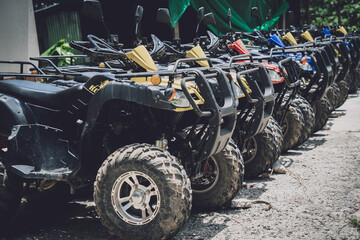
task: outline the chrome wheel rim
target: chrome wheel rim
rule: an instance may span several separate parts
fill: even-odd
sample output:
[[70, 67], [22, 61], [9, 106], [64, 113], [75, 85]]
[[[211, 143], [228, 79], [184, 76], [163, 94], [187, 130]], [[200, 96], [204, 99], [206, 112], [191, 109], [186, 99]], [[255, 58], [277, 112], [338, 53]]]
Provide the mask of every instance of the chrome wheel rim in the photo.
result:
[[112, 206], [119, 217], [128, 224], [135, 225], [145, 225], [154, 219], [159, 212], [161, 199], [159, 189], [153, 180], [147, 175], [141, 172], [134, 171], [130, 171], [123, 174], [117, 179], [113, 185], [111, 195]]

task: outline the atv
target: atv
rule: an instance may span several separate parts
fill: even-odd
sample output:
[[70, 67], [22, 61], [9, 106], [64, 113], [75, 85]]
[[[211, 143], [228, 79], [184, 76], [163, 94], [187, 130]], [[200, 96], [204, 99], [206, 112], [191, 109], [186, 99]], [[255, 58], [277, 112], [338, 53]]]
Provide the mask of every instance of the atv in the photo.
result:
[[[253, 61], [251, 55], [240, 56], [228, 57], [224, 59], [214, 58], [210, 58], [209, 64], [220, 68], [232, 74], [238, 71], [238, 77], [234, 77], [234, 80], [242, 79], [243, 85], [249, 87], [241, 89], [243, 93], [238, 95], [239, 100], [237, 125], [233, 135], [233, 138], [241, 150], [245, 160], [245, 178], [254, 178], [271, 168], [281, 146], [276, 139], [276, 135], [273, 129], [273, 121], [269, 121], [272, 113], [275, 101], [274, 92], [269, 75], [264, 66]], [[161, 41], [155, 36], [151, 34], [151, 41], [146, 41], [149, 50], [154, 59], [165, 66], [171, 66], [171, 61], [181, 56], [196, 57], [205, 57], [209, 55], [209, 49], [215, 49], [219, 43], [219, 39], [213, 34], [209, 35], [210, 43], [205, 45], [206, 37], [199, 36], [196, 31], [194, 43], [181, 43], [179, 38], [172, 41]], [[214, 23], [212, 12], [204, 15], [201, 7], [198, 12], [196, 29], [198, 30], [202, 21], [205, 25]], [[165, 8], [159, 8], [157, 14], [157, 20], [170, 26], [170, 17], [169, 10]], [[206, 63], [197, 62], [199, 67], [204, 66]], [[197, 53], [193, 53], [194, 49], [196, 49]], [[238, 82], [237, 86], [242, 86]], [[230, 66], [233, 68], [231, 71]]]
[[[87, 67], [59, 68], [47, 58], [50, 65], [41, 69], [29, 62], [1, 62], [8, 64], [18, 64], [21, 71], [17, 73], [0, 73], [0, 112], [2, 117], [0, 121], [1, 164], [0, 207], [0, 222], [4, 227], [9, 221], [19, 205], [21, 197], [27, 194], [28, 186], [37, 186], [40, 191], [45, 183], [62, 181], [69, 184], [72, 192], [85, 185], [94, 182], [94, 198], [97, 212], [103, 224], [111, 234], [128, 238], [168, 238], [176, 234], [189, 216], [192, 204], [211, 209], [228, 206], [242, 184], [243, 166], [240, 152], [231, 140], [237, 117], [237, 100], [234, 96], [233, 85], [222, 70], [212, 67], [204, 71], [192, 68], [158, 72], [149, 54], [140, 47], [126, 53], [109, 48], [105, 51], [100, 51], [99, 46], [108, 46], [99, 39], [92, 37], [90, 42], [83, 43], [90, 51], [95, 61], [119, 60], [133, 69], [113, 69], [109, 71], [98, 71]], [[215, 99], [210, 82], [217, 85], [222, 98]], [[24, 64], [29, 64], [36, 74], [24, 73]], [[58, 85], [61, 81], [68, 82], [65, 76], [78, 84]], [[42, 82], [25, 81], [29, 78], [42, 80]], [[190, 59], [178, 59], [179, 63]], [[191, 59], [198, 62], [205, 59]]]

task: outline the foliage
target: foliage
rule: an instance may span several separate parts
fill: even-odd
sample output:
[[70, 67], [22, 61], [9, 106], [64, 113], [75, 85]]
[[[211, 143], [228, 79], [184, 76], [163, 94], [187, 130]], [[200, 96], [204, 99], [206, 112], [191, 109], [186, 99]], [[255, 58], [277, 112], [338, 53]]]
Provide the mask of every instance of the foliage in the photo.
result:
[[349, 32], [360, 28], [360, 0], [309, 0], [310, 9], [310, 13], [315, 15], [311, 23], [315, 25], [320, 26], [339, 25], [338, 18], [338, 11], [340, 11], [341, 25], [345, 26], [346, 30]]
[[[53, 45], [43, 53], [42, 52], [41, 56], [57, 56], [55, 55], [67, 56], [74, 55], [73, 50], [69, 45], [69, 43], [65, 42], [65, 39], [61, 39]], [[63, 58], [58, 61], [58, 66], [70, 65], [70, 58]]]

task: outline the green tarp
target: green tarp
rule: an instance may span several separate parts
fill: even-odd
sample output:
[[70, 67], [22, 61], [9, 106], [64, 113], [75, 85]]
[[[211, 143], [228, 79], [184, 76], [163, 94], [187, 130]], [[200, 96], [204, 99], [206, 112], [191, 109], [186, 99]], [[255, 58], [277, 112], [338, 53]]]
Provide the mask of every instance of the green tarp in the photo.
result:
[[[284, 1], [281, 4], [277, 5], [275, 0], [246, 0], [248, 1], [240, 0], [169, 0], [169, 8], [173, 27], [189, 5], [190, 5], [197, 10], [200, 6], [205, 8], [205, 13], [213, 12], [217, 25], [218, 30], [222, 34], [229, 32], [229, 28], [227, 20], [227, 12], [230, 7], [232, 14], [232, 27], [234, 31], [248, 32], [252, 32], [254, 28], [259, 29], [258, 19], [251, 17], [251, 7], [258, 7], [261, 21], [261, 29], [266, 30], [268, 29], [268, 24], [266, 17], [270, 8], [273, 12], [269, 27], [272, 28], [281, 15], [287, 10], [289, 6], [288, 2]], [[214, 31], [213, 27], [209, 26], [212, 31]]]

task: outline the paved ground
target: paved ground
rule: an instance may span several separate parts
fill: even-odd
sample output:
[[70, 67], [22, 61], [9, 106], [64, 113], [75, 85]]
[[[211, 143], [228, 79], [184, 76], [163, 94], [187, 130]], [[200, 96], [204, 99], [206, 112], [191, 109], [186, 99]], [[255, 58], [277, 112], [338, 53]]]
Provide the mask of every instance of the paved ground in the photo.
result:
[[[233, 208], [216, 212], [206, 213], [193, 213], [184, 228], [176, 235], [175, 239], [327, 239], [360, 239], [360, 230], [350, 224], [349, 216], [360, 209], [360, 99], [359, 94], [353, 94], [344, 105], [334, 112], [334, 117], [329, 120], [327, 128], [318, 132], [297, 149], [291, 151], [281, 157], [289, 172], [283, 175], [273, 175], [266, 179], [262, 179], [246, 182], [244, 187], [233, 202]], [[96, 215], [93, 202], [91, 200], [91, 194], [85, 194], [84, 198], [68, 204], [60, 204], [37, 200], [23, 204], [12, 227], [16, 229], [11, 239], [115, 239], [107, 234]]]

